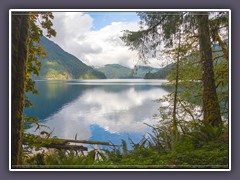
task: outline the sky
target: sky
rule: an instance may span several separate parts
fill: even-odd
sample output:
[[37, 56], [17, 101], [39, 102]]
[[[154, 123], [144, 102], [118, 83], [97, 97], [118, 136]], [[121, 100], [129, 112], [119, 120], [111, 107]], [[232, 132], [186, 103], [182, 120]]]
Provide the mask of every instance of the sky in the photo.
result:
[[[128, 30], [135, 31], [139, 29], [139, 23], [140, 19], [135, 12], [53, 12], [54, 17], [53, 24], [53, 28], [57, 31], [57, 36], [50, 39], [56, 43], [67, 52], [72, 54], [78, 58], [83, 62], [88, 65], [93, 66], [103, 66], [106, 64], [120, 64], [124, 66], [131, 67], [135, 65], [141, 65], [137, 57], [137, 52], [129, 50], [129, 47], [125, 46], [124, 42], [119, 38], [123, 34], [123, 30]], [[156, 61], [151, 64], [147, 64], [151, 66], [156, 66]]]

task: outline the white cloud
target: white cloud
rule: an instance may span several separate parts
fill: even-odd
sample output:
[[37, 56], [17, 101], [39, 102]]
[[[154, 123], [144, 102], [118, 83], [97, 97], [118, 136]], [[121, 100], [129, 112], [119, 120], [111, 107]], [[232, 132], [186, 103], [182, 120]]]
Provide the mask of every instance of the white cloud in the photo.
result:
[[138, 26], [137, 22], [113, 22], [109, 25], [101, 29], [94, 31], [90, 29], [94, 26], [93, 19], [90, 15], [79, 12], [54, 12], [55, 19], [53, 21], [54, 27], [57, 32], [57, 37], [51, 39], [62, 47], [66, 51], [74, 55], [88, 65], [101, 66], [105, 64], [109, 64], [118, 63], [127, 66], [133, 66], [137, 61], [137, 53], [130, 50], [124, 44], [120, 38], [124, 30], [137, 30]]
[[83, 33], [89, 31], [93, 25], [93, 20], [89, 15], [81, 13], [82, 12], [54, 12], [53, 28], [57, 31], [57, 36], [51, 39], [61, 46], [64, 50], [69, 51], [69, 50], [75, 42], [78, 37], [78, 35]]

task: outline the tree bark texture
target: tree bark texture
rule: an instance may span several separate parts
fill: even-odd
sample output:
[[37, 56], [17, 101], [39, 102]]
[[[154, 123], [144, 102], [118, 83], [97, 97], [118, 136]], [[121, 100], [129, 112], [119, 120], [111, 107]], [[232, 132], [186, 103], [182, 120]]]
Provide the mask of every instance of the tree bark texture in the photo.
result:
[[11, 46], [11, 77], [11, 117], [11, 162], [12, 166], [15, 165], [22, 165], [22, 123], [24, 103], [24, 95], [25, 81], [27, 62], [28, 47], [29, 27], [29, 14], [21, 12], [15, 13], [17, 12], [12, 12], [12, 28], [11, 35], [12, 39]]
[[208, 15], [204, 14], [200, 15], [198, 15], [198, 26], [199, 36], [200, 54], [202, 66], [202, 71], [203, 93], [203, 114], [204, 122], [213, 126], [220, 126], [222, 122], [221, 118], [220, 107], [217, 96], [215, 83], [214, 76], [213, 66], [212, 53], [210, 38], [209, 25]]

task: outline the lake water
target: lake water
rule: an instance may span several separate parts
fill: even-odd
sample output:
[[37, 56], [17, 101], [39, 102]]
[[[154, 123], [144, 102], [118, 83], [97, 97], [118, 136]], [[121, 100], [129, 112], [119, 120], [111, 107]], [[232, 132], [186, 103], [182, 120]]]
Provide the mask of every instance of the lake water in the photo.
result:
[[[36, 117], [43, 124], [54, 130], [52, 135], [62, 138], [74, 139], [77, 133], [77, 139], [82, 140], [110, 141], [114, 144], [120, 144], [122, 139], [128, 141], [130, 137], [135, 142], [139, 142], [146, 133], [151, 131], [145, 123], [152, 125], [158, 122], [153, 117], [154, 114], [158, 113], [158, 109], [161, 104], [153, 101], [169, 93], [160, 86], [163, 83], [167, 81], [163, 80], [134, 80], [79, 80], [57, 81], [52, 80], [46, 81], [36, 81], [36, 87], [39, 91], [39, 95], [28, 94], [29, 99], [33, 104], [35, 108], [25, 108], [25, 115]], [[25, 132], [39, 134], [39, 131], [34, 132], [36, 127], [34, 125]]]

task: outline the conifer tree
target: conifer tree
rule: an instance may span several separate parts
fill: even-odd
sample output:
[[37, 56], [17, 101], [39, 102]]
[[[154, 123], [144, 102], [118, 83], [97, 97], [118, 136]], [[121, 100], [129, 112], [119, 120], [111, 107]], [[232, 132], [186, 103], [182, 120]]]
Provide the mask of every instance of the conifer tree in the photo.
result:
[[216, 89], [214, 77], [213, 66], [213, 62], [211, 46], [209, 26], [208, 13], [199, 13], [199, 15], [197, 15], [198, 25], [199, 41], [200, 51], [200, 55], [202, 67], [202, 72], [203, 94], [203, 108], [204, 122], [213, 126], [220, 126], [222, 122], [221, 119], [221, 114]]
[[[203, 104], [203, 108], [202, 106], [204, 117], [202, 121], [213, 126], [220, 126], [222, 122], [221, 121], [221, 115], [219, 103], [217, 96], [212, 62], [213, 60], [212, 56], [211, 43], [210, 38], [211, 38], [209, 22], [209, 12], [198, 13], [200, 12], [142, 12], [138, 14], [141, 19], [142, 28], [138, 31], [134, 32], [126, 31], [122, 38], [126, 45], [133, 49], [138, 50], [140, 59], [141, 57], [146, 62], [149, 57], [148, 55], [153, 56], [157, 54], [161, 45], [165, 45], [165, 47], [176, 47], [177, 42], [175, 37], [179, 31], [180, 27], [182, 28], [182, 34], [185, 39], [190, 39], [192, 36], [192, 41], [185, 43], [189, 43], [189, 47], [187, 51], [185, 51], [185, 57], [190, 56], [193, 52], [199, 51], [201, 59], [200, 63], [202, 68], [202, 78], [203, 94], [202, 98]], [[212, 22], [212, 32], [215, 32], [214, 35], [215, 39], [221, 44], [223, 44], [217, 33], [215, 33], [219, 31], [216, 31], [221, 23], [214, 21], [216, 23]], [[225, 46], [222, 45], [225, 57], [228, 58], [228, 53]], [[227, 24], [224, 20], [225, 16], [221, 16], [217, 19], [220, 19]], [[177, 94], [177, 88], [175, 88], [175, 94]], [[174, 116], [175, 113], [173, 111], [173, 120], [175, 119]], [[198, 38], [198, 42], [196, 42], [196, 37]], [[175, 78], [178, 79], [178, 74]], [[216, 16], [222, 12], [219, 12]], [[195, 48], [199, 46], [199, 49]]]

